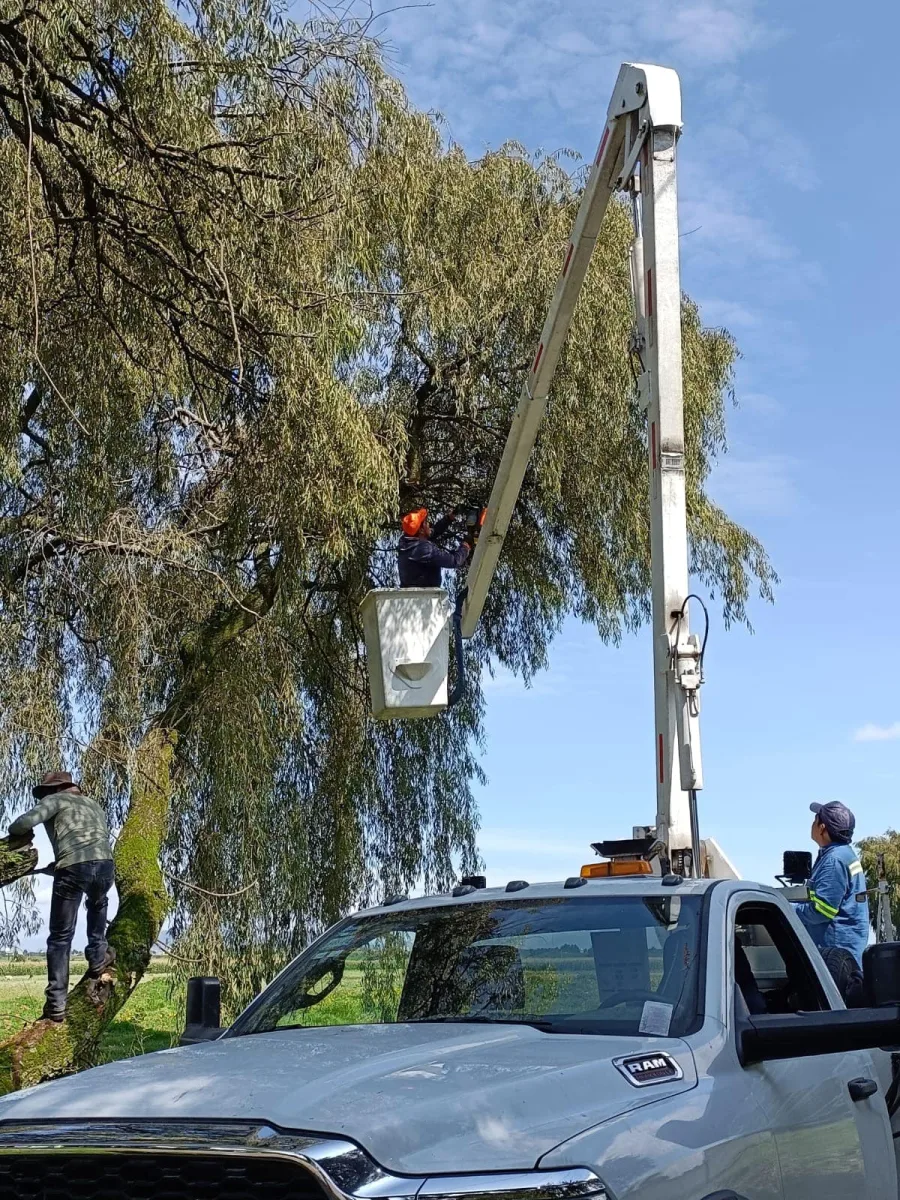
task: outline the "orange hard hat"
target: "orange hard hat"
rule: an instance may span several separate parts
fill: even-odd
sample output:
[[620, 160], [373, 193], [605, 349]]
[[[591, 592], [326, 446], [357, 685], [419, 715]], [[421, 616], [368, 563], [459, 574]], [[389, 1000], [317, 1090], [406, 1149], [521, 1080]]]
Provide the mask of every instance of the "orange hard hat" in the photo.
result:
[[403, 532], [408, 536], [414, 537], [419, 531], [421, 527], [427, 518], [428, 512], [427, 508], [421, 508], [403, 516], [401, 523]]

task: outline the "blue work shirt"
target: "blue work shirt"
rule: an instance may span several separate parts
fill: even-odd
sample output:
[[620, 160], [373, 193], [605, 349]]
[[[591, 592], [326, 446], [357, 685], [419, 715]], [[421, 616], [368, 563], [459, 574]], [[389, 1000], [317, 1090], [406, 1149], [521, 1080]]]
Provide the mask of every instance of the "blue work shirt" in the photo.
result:
[[450, 551], [444, 549], [431, 540], [402, 535], [398, 547], [398, 560], [400, 583], [401, 588], [413, 587], [438, 588], [442, 586], [442, 569], [458, 569], [465, 563], [469, 555], [469, 547], [465, 542], [454, 550]]
[[832, 844], [820, 850], [809, 883], [809, 902], [796, 906], [796, 911], [816, 945], [823, 949], [827, 947], [839, 947], [851, 952], [861, 967], [863, 953], [869, 941], [869, 912], [865, 874], [852, 845]]

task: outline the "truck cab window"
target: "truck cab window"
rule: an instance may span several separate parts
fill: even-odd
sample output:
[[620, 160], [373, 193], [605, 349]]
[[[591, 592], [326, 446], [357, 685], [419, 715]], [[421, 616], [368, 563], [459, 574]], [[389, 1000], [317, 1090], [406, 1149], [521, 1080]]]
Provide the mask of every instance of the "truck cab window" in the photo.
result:
[[698, 1026], [702, 962], [701, 901], [699, 896], [620, 894], [538, 898], [532, 901], [472, 900], [462, 904], [426, 904], [410, 911], [400, 908], [347, 920], [295, 961], [232, 1026], [229, 1036], [308, 1026], [461, 1021], [532, 1024], [546, 1032], [591, 1033], [625, 1036], [681, 1036]]
[[737, 995], [750, 1013], [791, 1013], [826, 1010], [829, 1006], [820, 984], [806, 956], [782, 912], [773, 904], [742, 904], [737, 913], [735, 928], [735, 986]]

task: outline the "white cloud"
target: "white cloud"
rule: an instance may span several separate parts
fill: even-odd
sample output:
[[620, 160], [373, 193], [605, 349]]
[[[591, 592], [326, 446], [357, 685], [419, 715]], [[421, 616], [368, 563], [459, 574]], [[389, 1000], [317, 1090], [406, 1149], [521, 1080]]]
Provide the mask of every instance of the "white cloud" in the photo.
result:
[[569, 119], [597, 130], [607, 102], [603, 78], [611, 85], [620, 61], [665, 61], [685, 70], [729, 67], [748, 51], [770, 41], [773, 31], [761, 20], [757, 0], [700, 0], [672, 5], [671, 0], [650, 0], [629, 11], [613, 0], [494, 0], [488, 8], [481, 0], [441, 0], [438, 4], [405, 8], [386, 14], [382, 31], [393, 61], [418, 101], [445, 111], [464, 140], [483, 125], [483, 96], [498, 89], [505, 101], [526, 105], [534, 118], [556, 106], [566, 110]]
[[900, 740], [900, 721], [885, 726], [880, 726], [873, 723], [866, 724], [855, 731], [854, 736], [854, 742], [875, 742]]
[[578, 31], [566, 31], [553, 38], [553, 48], [564, 54], [587, 55], [595, 56], [601, 53], [597, 43]]
[[709, 65], [718, 65], [732, 62], [770, 37], [770, 31], [758, 20], [755, 3], [749, 2], [724, 2], [713, 0], [679, 6], [673, 5], [670, 0], [663, 0], [644, 9], [645, 30], [656, 29], [663, 44], [668, 42], [673, 53], [686, 62]]
[[704, 141], [711, 156], [733, 167], [750, 159], [757, 160], [761, 168], [781, 181], [802, 191], [809, 191], [819, 183], [814, 159], [810, 150], [793, 128], [768, 111], [766, 94], [758, 85], [741, 76], [737, 70], [716, 73], [704, 82], [704, 91], [718, 119], [704, 126]]
[[[550, 151], [567, 144], [591, 155], [604, 121], [607, 101], [621, 61], [642, 61], [670, 63], [683, 75], [686, 133], [681, 152], [680, 195], [684, 231], [700, 228], [682, 243], [690, 290], [701, 299], [719, 294], [723, 270], [740, 269], [742, 296], [733, 297], [731, 326], [744, 331], [755, 328], [769, 309], [815, 284], [821, 273], [778, 234], [773, 223], [779, 187], [811, 188], [816, 182], [812, 157], [797, 132], [771, 109], [768, 94], [741, 74], [744, 60], [780, 36], [771, 14], [758, 0], [651, 0], [630, 9], [613, 0], [456, 0], [441, 0], [433, 5], [400, 9], [385, 16], [383, 24], [391, 61], [417, 104], [443, 112], [451, 135], [474, 153], [508, 138]], [[752, 292], [761, 298], [754, 307], [744, 300]]]
[[792, 477], [793, 460], [783, 455], [766, 455], [755, 458], [741, 458], [728, 454], [719, 460], [710, 479], [710, 490], [717, 502], [730, 510], [774, 516], [782, 515], [794, 508], [798, 500], [798, 493]]

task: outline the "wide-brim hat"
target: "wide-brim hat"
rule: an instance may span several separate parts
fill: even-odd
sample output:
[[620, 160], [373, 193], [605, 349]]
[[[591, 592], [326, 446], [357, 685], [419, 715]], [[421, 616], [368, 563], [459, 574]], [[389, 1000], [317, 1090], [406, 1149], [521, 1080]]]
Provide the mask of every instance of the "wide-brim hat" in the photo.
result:
[[52, 771], [44, 774], [37, 785], [32, 788], [32, 794], [36, 799], [40, 799], [47, 795], [50, 795], [65, 789], [77, 786], [71, 774], [64, 771]]

